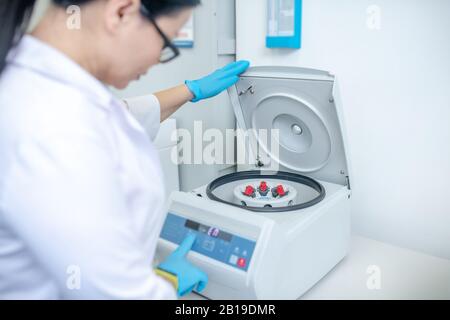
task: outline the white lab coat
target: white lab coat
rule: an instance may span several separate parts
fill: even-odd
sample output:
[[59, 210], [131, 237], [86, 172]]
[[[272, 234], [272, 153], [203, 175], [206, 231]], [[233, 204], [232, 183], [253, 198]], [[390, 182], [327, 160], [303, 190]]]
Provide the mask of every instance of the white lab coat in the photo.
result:
[[164, 204], [165, 200], [163, 180], [157, 153], [148, 135], [155, 137], [159, 126], [160, 112], [158, 99], [152, 95], [126, 101], [131, 109], [140, 114], [140, 120], [145, 122], [148, 132], [130, 114], [122, 101], [115, 99], [107, 88], [66, 56], [31, 36], [25, 36], [17, 47], [9, 55], [9, 65], [0, 79], [0, 299], [85, 299], [173, 299], [177, 297], [171, 285], [154, 273], [151, 265], [160, 231], [165, 217]]

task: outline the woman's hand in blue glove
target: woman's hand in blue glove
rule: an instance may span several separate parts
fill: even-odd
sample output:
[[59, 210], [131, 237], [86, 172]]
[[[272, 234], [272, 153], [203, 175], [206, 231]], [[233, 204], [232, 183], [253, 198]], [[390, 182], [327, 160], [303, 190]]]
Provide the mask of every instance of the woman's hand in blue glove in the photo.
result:
[[250, 65], [249, 61], [243, 60], [235, 62], [229, 64], [223, 68], [218, 70], [207, 76], [198, 80], [189, 81], [189, 80], [185, 82], [186, 85], [192, 93], [194, 97], [191, 101], [194, 102], [213, 97], [217, 95], [228, 88], [236, 83], [239, 79], [239, 75], [246, 71]]
[[189, 293], [196, 288], [196, 291], [201, 292], [206, 287], [208, 280], [206, 273], [205, 273], [190, 263], [186, 258], [186, 256], [191, 249], [196, 239], [196, 234], [189, 234], [175, 251], [162, 263], [157, 268], [163, 271], [175, 275], [177, 278], [177, 292], [180, 297]]

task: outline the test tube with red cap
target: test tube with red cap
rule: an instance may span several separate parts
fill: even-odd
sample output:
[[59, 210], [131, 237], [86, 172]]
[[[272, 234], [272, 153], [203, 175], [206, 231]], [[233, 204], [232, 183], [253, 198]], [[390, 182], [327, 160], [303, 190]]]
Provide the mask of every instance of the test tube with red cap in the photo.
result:
[[272, 196], [275, 198], [279, 196], [281, 198], [287, 195], [288, 193], [288, 191], [284, 189], [283, 185], [280, 184], [273, 188], [272, 189]]
[[258, 192], [259, 192], [261, 196], [265, 196], [267, 195], [269, 191], [269, 187], [267, 185], [266, 181], [261, 181], [259, 186], [258, 188]]
[[247, 187], [246, 185], [245, 191], [243, 193], [245, 196], [254, 198], [255, 196], [255, 190], [253, 186], [249, 185]]

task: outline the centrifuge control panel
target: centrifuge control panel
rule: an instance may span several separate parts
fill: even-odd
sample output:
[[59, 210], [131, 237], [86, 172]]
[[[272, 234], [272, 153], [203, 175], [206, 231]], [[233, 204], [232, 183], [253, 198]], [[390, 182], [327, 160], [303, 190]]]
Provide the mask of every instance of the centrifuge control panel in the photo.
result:
[[193, 251], [236, 268], [245, 271], [248, 269], [256, 243], [255, 242], [221, 230], [215, 227], [201, 224], [197, 222], [169, 213], [167, 217], [160, 236], [163, 239], [178, 245], [184, 240], [189, 233], [193, 233], [197, 235], [196, 240], [192, 248]]

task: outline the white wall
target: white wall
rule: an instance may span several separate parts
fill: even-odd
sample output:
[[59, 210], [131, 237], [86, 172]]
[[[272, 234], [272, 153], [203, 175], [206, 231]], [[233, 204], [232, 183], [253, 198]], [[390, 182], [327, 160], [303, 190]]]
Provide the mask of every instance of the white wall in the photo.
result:
[[[352, 185], [354, 191], [353, 224], [354, 232], [383, 241], [444, 257], [450, 259], [450, 0], [304, 0], [303, 48], [298, 51], [266, 49], [264, 44], [266, 25], [266, 0], [237, 0], [237, 59], [250, 59], [254, 65], [288, 65], [310, 67], [332, 71], [340, 78], [353, 168]], [[370, 5], [377, 5], [381, 10], [381, 30], [374, 30], [367, 27], [368, 14], [367, 10]]]

